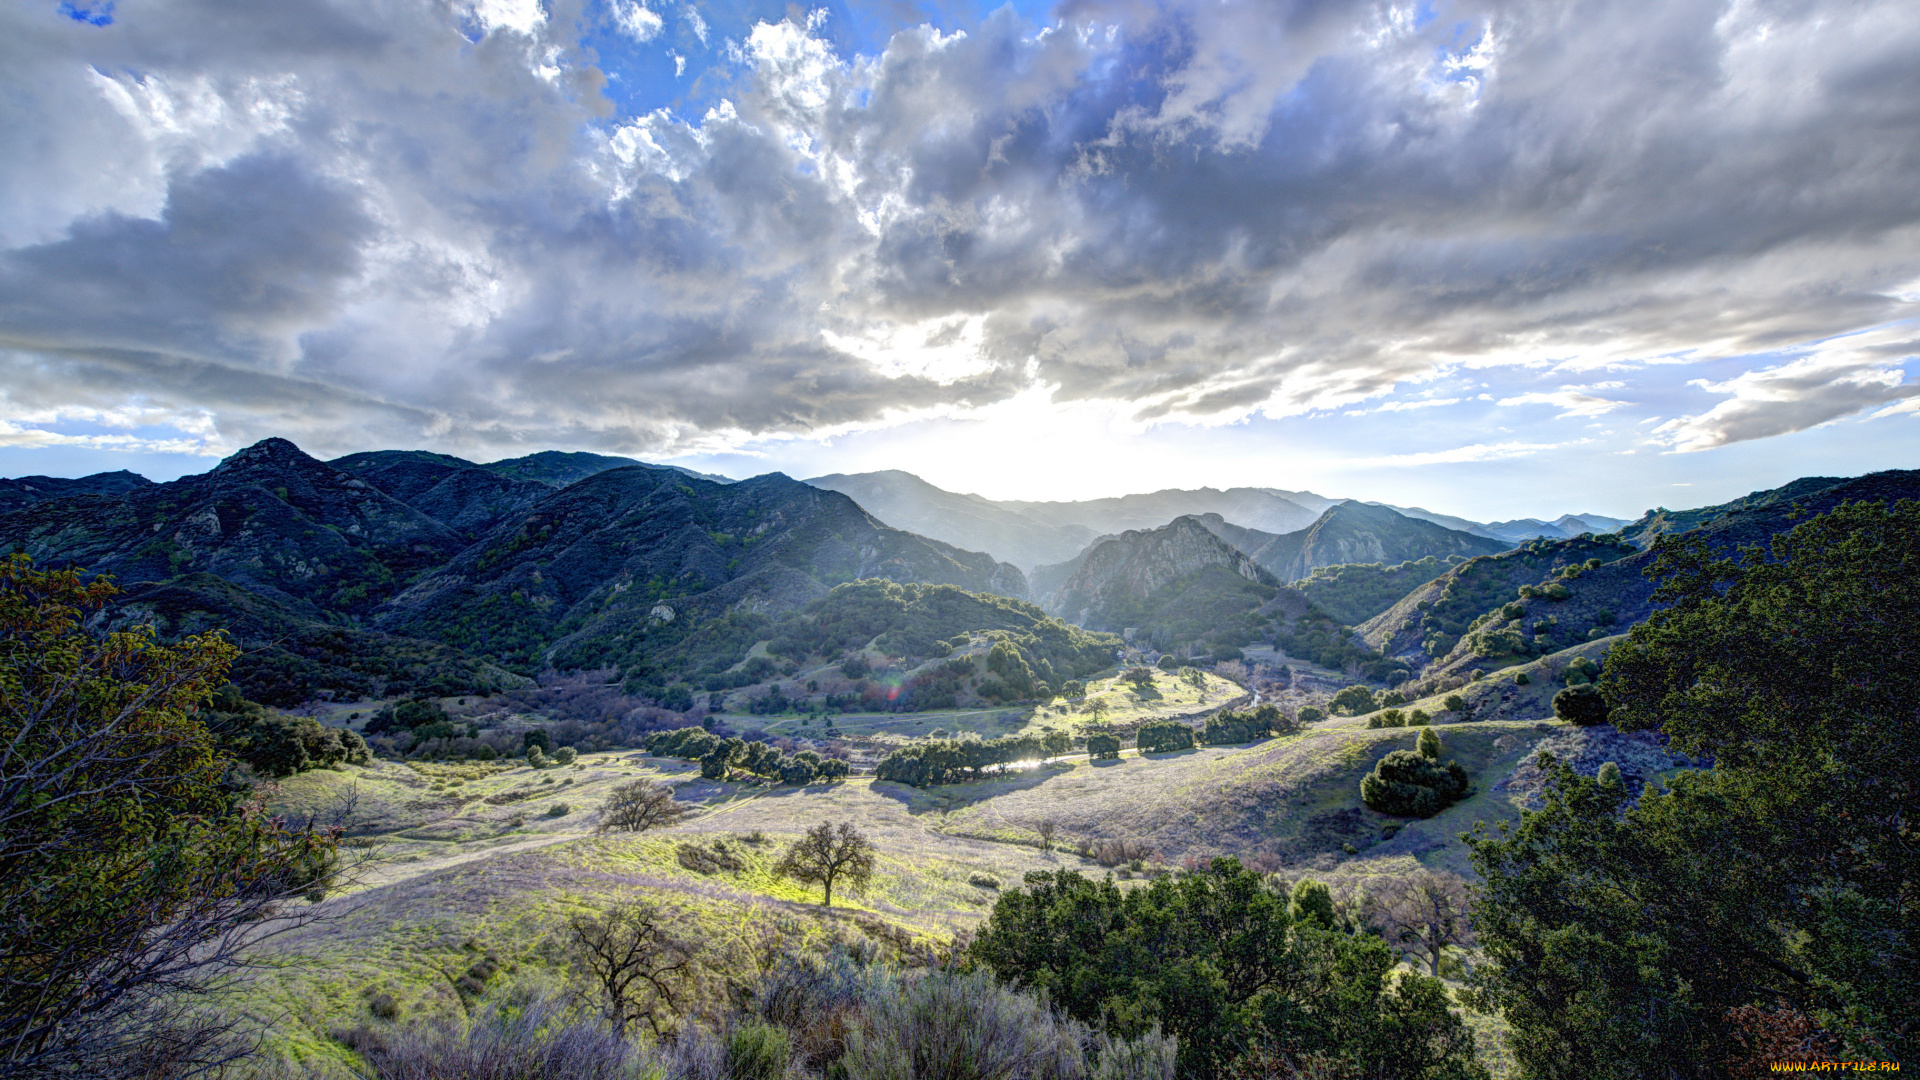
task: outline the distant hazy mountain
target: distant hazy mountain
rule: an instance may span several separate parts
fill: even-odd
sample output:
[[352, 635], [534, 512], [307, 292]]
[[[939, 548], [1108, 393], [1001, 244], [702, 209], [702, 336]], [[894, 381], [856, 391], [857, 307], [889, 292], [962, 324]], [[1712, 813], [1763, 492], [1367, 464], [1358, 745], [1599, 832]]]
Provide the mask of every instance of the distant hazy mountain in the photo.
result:
[[977, 496], [947, 492], [906, 471], [892, 470], [858, 474], [830, 474], [805, 481], [813, 486], [845, 494], [886, 524], [969, 550], [984, 551], [1024, 569], [1068, 559], [1094, 539], [1097, 533], [1081, 525], [1050, 525]]
[[150, 486], [152, 482], [143, 476], [124, 470], [94, 474], [79, 478], [60, 478], [34, 475], [12, 479], [0, 479], [0, 512], [13, 510], [46, 500], [86, 494], [116, 495], [135, 488]]
[[[1274, 594], [1275, 580], [1245, 554], [1213, 534], [1199, 519], [1187, 515], [1154, 530], [1131, 530], [1100, 540], [1074, 560], [1074, 567], [1044, 605], [1053, 613], [1090, 629], [1109, 630], [1219, 619], [1223, 606], [1233, 612], [1249, 611]], [[1173, 637], [1195, 637], [1194, 631], [1176, 627]]]
[[1404, 507], [1381, 503], [1368, 504], [1391, 509], [1405, 516], [1433, 522], [1447, 528], [1507, 541], [1514, 545], [1537, 537], [1568, 538], [1589, 532], [1598, 534], [1616, 531], [1627, 523], [1627, 519], [1619, 519], [1591, 513], [1569, 514], [1550, 522], [1529, 518], [1500, 522], [1481, 523], [1458, 517], [1429, 511], [1419, 507]]
[[1293, 500], [1297, 497], [1330, 506], [1333, 502], [1307, 493], [1281, 493], [1273, 489], [1247, 488], [1214, 489], [1204, 488], [1190, 490], [1174, 489], [1102, 499], [1070, 502], [999, 501], [994, 505], [1058, 526], [1079, 525], [1097, 535], [1158, 528], [1178, 517], [1211, 513], [1240, 526], [1275, 533], [1291, 532], [1309, 526], [1321, 512]]
[[1307, 528], [1280, 535], [1240, 527], [1211, 514], [1196, 519], [1281, 581], [1300, 581], [1318, 567], [1356, 563], [1380, 563], [1391, 565], [1425, 558], [1492, 554], [1512, 546], [1505, 542], [1440, 526], [1432, 522], [1403, 515], [1382, 505], [1350, 502], [1332, 506]]

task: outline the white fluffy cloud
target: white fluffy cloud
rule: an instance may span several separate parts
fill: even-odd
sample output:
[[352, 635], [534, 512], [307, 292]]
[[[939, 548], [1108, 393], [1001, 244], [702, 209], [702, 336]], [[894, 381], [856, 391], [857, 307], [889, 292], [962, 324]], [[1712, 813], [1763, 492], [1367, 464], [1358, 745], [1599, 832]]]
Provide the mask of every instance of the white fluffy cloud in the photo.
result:
[[[424, 443], [478, 455], [536, 444], [660, 454], [975, 410], [1047, 387], [1052, 401], [1118, 403], [1138, 422], [1292, 416], [1360, 403], [1396, 407], [1396, 390], [1460, 365], [1634, 363], [1660, 356], [1723, 357], [1843, 334], [1912, 314], [1920, 258], [1920, 28], [1904, 4], [1677, 3], [1572, 9], [1565, 2], [1466, 0], [1423, 22], [1414, 9], [1374, 3], [1073, 0], [1043, 29], [1003, 10], [964, 31], [902, 30], [879, 55], [846, 57], [826, 45], [818, 20], [759, 25], [738, 42], [725, 98], [701, 115], [612, 116], [595, 59], [572, 35], [596, 18], [643, 42], [685, 10], [588, 1], [151, 0], [97, 27], [17, 4], [0, 17], [0, 378], [23, 409], [135, 401], [215, 419], [207, 446], [284, 433], [320, 452]], [[1682, 450], [1762, 437], [1907, 398], [1891, 356], [1848, 364], [1812, 357], [1707, 386], [1729, 400], [1661, 431]], [[1621, 402], [1572, 387], [1495, 396], [1596, 417]], [[1522, 438], [1433, 452], [1452, 462], [1530, 453], [1544, 444]]]
[[1694, 451], [1799, 431], [1881, 405], [1877, 416], [1913, 411], [1920, 400], [1920, 383], [1906, 382], [1904, 373], [1888, 359], [1920, 355], [1920, 342], [1906, 337], [1897, 330], [1869, 332], [1825, 344], [1807, 356], [1717, 382], [1698, 380], [1695, 384], [1707, 392], [1729, 396], [1705, 413], [1672, 420], [1655, 429], [1657, 436], [1677, 451]]

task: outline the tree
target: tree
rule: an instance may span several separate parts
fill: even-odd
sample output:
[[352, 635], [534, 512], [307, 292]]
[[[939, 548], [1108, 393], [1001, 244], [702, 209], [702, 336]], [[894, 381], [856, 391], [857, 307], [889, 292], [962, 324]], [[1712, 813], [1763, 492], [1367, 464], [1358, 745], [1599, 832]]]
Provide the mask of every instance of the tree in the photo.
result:
[[1467, 1080], [1486, 1076], [1473, 1061], [1473, 1036], [1450, 1010], [1444, 986], [1419, 974], [1389, 978], [1395, 959], [1384, 943], [1368, 935], [1347, 935], [1290, 917], [1290, 901], [1233, 858], [1222, 858], [1188, 874], [1162, 876], [1140, 888], [1123, 889], [1114, 881], [1093, 882], [1072, 871], [1028, 873], [1024, 888], [1003, 892], [968, 953], [1003, 979], [1043, 992], [1067, 1014], [1121, 1037], [1134, 1037], [1156, 1025], [1178, 1039], [1178, 1076], [1191, 1080], [1225, 1076], [1236, 1058], [1267, 1046], [1293, 1054], [1326, 1054], [1353, 1071], [1338, 1075]]
[[1178, 660], [1172, 653], [1165, 653], [1160, 657], [1155, 666], [1160, 670], [1170, 672], [1177, 670], [1180, 665]]
[[823, 906], [830, 908], [835, 882], [844, 879], [855, 892], [863, 892], [870, 881], [874, 868], [874, 845], [849, 823], [843, 822], [837, 826], [824, 822], [808, 831], [802, 839], [794, 842], [774, 869], [776, 876], [793, 878], [804, 882], [821, 884], [824, 889]]
[[1206, 674], [1197, 668], [1189, 666], [1180, 669], [1179, 676], [1182, 681], [1196, 690], [1204, 691], [1207, 685]]
[[617, 1036], [624, 1037], [629, 1024], [644, 1019], [657, 1037], [667, 1031], [679, 1009], [682, 995], [691, 982], [694, 948], [669, 934], [656, 906], [633, 901], [613, 906], [600, 918], [578, 914], [568, 921], [568, 947], [600, 999], [602, 1013]]
[[1334, 714], [1344, 716], [1355, 716], [1376, 709], [1376, 700], [1373, 691], [1362, 685], [1353, 685], [1341, 689], [1331, 700], [1328, 707]]
[[1335, 925], [1335, 912], [1331, 892], [1325, 883], [1302, 877], [1292, 888], [1290, 898], [1290, 913], [1294, 923], [1310, 922], [1330, 931]]
[[237, 649], [215, 633], [162, 646], [147, 626], [95, 634], [82, 621], [119, 592], [107, 578], [84, 581], [81, 571], [40, 571], [22, 554], [0, 562], [0, 1075], [142, 1076], [164, 1064], [174, 1076], [196, 1075], [239, 1055], [246, 1047], [231, 1022], [207, 1021], [197, 1004], [246, 964], [250, 946], [311, 920], [304, 900], [320, 900], [338, 873], [336, 824], [271, 818], [245, 788], [224, 782], [233, 761], [217, 752], [214, 735], [193, 716], [225, 680]]
[[1437, 760], [1442, 752], [1441, 741], [1435, 732], [1430, 728], [1422, 728], [1417, 743], [1417, 749], [1422, 756], [1430, 760]]
[[1580, 684], [1566, 687], [1555, 694], [1552, 703], [1556, 716], [1564, 721], [1580, 726], [1592, 726], [1605, 723], [1609, 716], [1610, 710], [1600, 691], [1592, 684]]
[[1657, 611], [1610, 651], [1599, 685], [1617, 727], [1666, 733], [1677, 752], [1714, 758], [1714, 768], [1675, 775], [1666, 790], [1630, 794], [1548, 759], [1544, 805], [1504, 836], [1479, 829], [1470, 843], [1483, 883], [1473, 914], [1484, 960], [1475, 970], [1475, 1007], [1505, 1014], [1519, 1065], [1538, 1077], [1705, 1076], [1724, 1071], [1746, 1015], [1791, 1016], [1841, 1045], [1837, 1057], [1895, 1060], [1920, 1056], [1920, 941], [1912, 822], [1920, 819], [1920, 643], [1912, 613], [1920, 608], [1920, 503], [1846, 505], [1773, 538], [1770, 548], [1726, 557], [1695, 537], [1663, 538], [1654, 546]]
[[1153, 684], [1155, 677], [1153, 669], [1143, 666], [1134, 666], [1126, 671], [1122, 676], [1123, 680], [1132, 684], [1138, 689], [1149, 687]]
[[1364, 804], [1377, 811], [1397, 816], [1431, 817], [1467, 796], [1471, 785], [1464, 769], [1456, 762], [1449, 762], [1444, 766], [1416, 751], [1394, 750], [1383, 757], [1371, 773], [1362, 779], [1361, 794]]
[[1058, 820], [1047, 818], [1036, 822], [1034, 827], [1037, 834], [1041, 837], [1043, 844], [1043, 851], [1050, 851], [1053, 840], [1058, 834], [1060, 826]]
[[1422, 870], [1408, 876], [1392, 880], [1368, 893], [1369, 919], [1380, 928], [1385, 938], [1425, 964], [1433, 977], [1439, 978], [1444, 951], [1447, 947], [1471, 947], [1474, 940], [1468, 916], [1468, 896], [1464, 881], [1454, 875]]
[[602, 804], [602, 816], [596, 831], [603, 833], [613, 830], [639, 832], [676, 823], [688, 808], [675, 801], [672, 789], [664, 783], [641, 779], [616, 785]]
[[1467, 701], [1463, 696], [1457, 693], [1446, 695], [1442, 703], [1443, 707], [1458, 718], [1464, 719], [1469, 710]]
[[1122, 746], [1121, 741], [1118, 737], [1108, 734], [1091, 735], [1087, 740], [1087, 746], [1090, 759], [1118, 759]]
[[1066, 753], [1072, 749], [1072, 739], [1068, 732], [1058, 729], [1050, 729], [1043, 734], [1042, 741], [1045, 753], [1049, 756], [1058, 756]]

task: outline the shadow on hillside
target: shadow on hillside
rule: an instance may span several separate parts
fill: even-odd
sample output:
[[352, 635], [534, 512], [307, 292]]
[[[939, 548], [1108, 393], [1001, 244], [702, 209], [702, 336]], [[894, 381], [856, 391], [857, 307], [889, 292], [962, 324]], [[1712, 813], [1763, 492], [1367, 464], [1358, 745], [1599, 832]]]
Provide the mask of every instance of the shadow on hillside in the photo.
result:
[[1072, 770], [1049, 766], [1007, 774], [992, 779], [920, 789], [893, 782], [875, 781], [868, 790], [900, 803], [910, 815], [916, 816], [960, 809], [998, 796], [1032, 789]]

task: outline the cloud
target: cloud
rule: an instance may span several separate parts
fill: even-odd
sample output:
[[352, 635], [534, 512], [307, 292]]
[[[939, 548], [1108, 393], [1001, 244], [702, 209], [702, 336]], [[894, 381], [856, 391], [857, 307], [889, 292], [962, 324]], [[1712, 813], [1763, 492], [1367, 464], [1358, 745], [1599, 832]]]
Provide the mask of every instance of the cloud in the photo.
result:
[[[721, 36], [693, 11], [618, 0], [593, 17], [582, 0], [370, 3], [363, 0], [153, 0], [96, 26], [29, 5], [0, 12], [0, 338], [7, 370], [63, 370], [67, 382], [32, 392], [156, 400], [209, 412], [223, 441], [283, 433], [322, 453], [387, 443], [486, 455], [534, 444], [662, 455], [985, 409], [1043, 386], [1057, 403], [1100, 402], [1145, 425], [1432, 407], [1401, 392], [1454, 368], [1633, 366], [1664, 358], [1695, 364], [1828, 338], [1911, 315], [1920, 266], [1920, 28], [1898, 0], [1838, 6], [1675, 4], [1589, 11], [1546, 0], [1467, 0], [1428, 22], [1377, 4], [1284, 0], [1269, 4], [1072, 0], [1043, 28], [1005, 8], [960, 30], [911, 27], [867, 57], [834, 50], [817, 21], [760, 24], [737, 38], [736, 67], [687, 73], [713, 107], [615, 116], [579, 28], [611, 18], [630, 42], [652, 40], [669, 17]], [[1662, 431], [1679, 448], [1719, 445], [1894, 402], [1877, 365], [1712, 383], [1733, 400]], [[1589, 388], [1542, 393], [1495, 385], [1495, 399], [1591, 417], [1620, 405]]]
[[[1501, 406], [1515, 406], [1535, 404], [1551, 405], [1561, 409], [1560, 419], [1598, 416], [1625, 406], [1630, 403], [1586, 393], [1585, 388], [1574, 386], [1563, 386], [1559, 390], [1550, 392], [1531, 392], [1501, 399], [1496, 403]], [[1604, 386], [1617, 387], [1623, 384], [1613, 382]]]
[[1920, 341], [1902, 340], [1897, 328], [1829, 342], [1811, 354], [1773, 367], [1753, 370], [1720, 382], [1696, 380], [1693, 384], [1708, 392], [1730, 396], [1703, 414], [1678, 418], [1655, 428], [1655, 437], [1679, 452], [1696, 451], [1803, 430], [1882, 405], [1875, 417], [1913, 411], [1920, 398], [1920, 383], [1908, 383], [1902, 370], [1888, 362], [1891, 353], [1910, 359], [1920, 351]]
[[1351, 459], [1347, 464], [1358, 467], [1424, 466], [1428, 465], [1469, 463], [1528, 456], [1570, 445], [1562, 443], [1529, 443], [1510, 441], [1501, 443], [1468, 445], [1446, 450], [1410, 453]]

